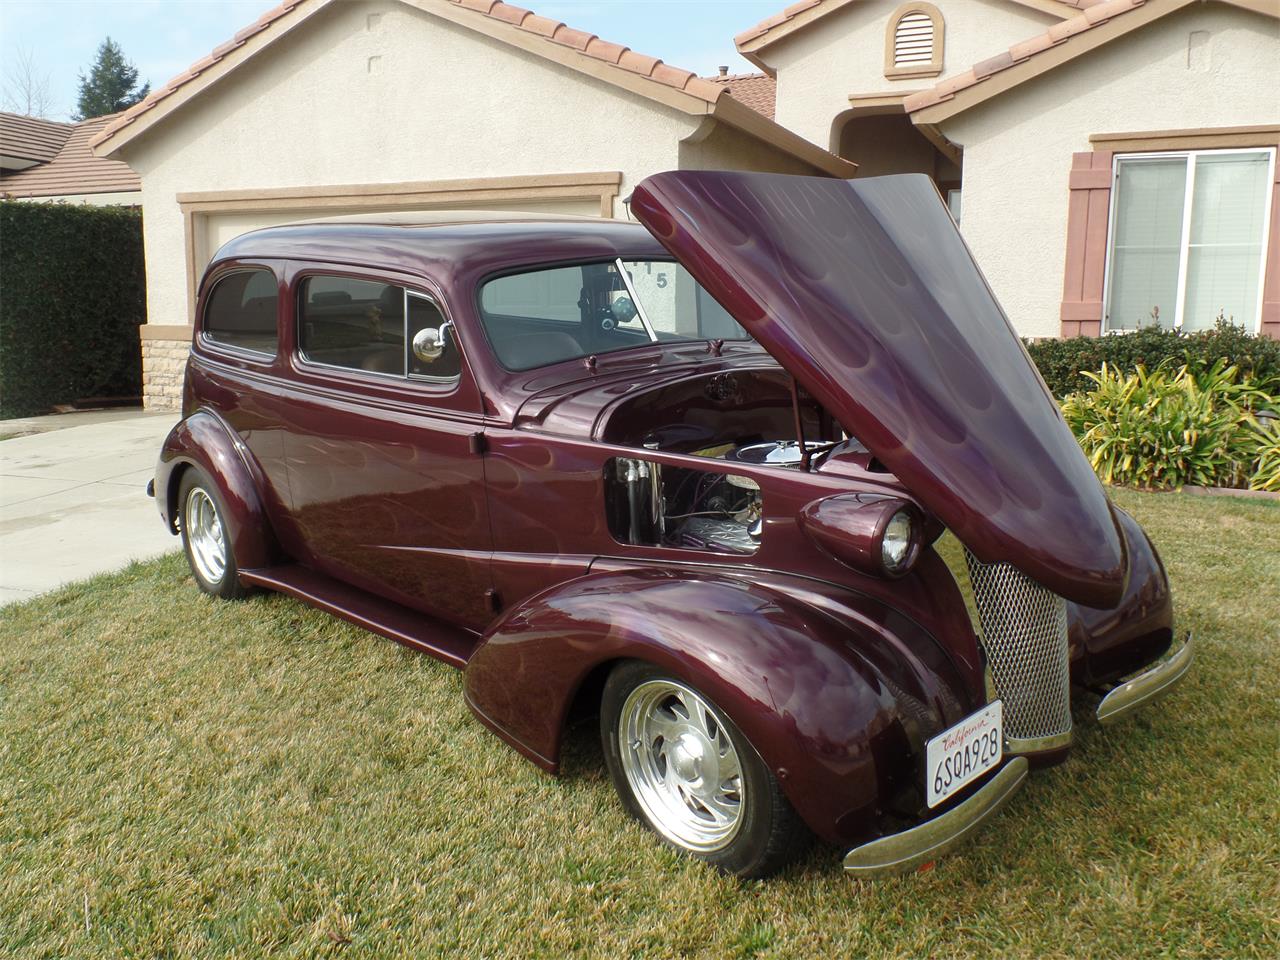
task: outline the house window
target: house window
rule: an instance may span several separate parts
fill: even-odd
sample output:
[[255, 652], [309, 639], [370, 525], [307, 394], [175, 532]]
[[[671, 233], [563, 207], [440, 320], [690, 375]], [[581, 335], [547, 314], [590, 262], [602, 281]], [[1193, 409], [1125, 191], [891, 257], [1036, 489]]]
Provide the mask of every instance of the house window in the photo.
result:
[[1191, 331], [1211, 328], [1220, 316], [1254, 331], [1258, 330], [1275, 149], [1215, 150], [1118, 156], [1115, 160], [1108, 253], [1105, 330], [1124, 331], [1151, 324]]
[[893, 12], [888, 21], [885, 48], [885, 75], [889, 78], [929, 77], [941, 74], [944, 32], [944, 25], [941, 13], [932, 3], [905, 3]]

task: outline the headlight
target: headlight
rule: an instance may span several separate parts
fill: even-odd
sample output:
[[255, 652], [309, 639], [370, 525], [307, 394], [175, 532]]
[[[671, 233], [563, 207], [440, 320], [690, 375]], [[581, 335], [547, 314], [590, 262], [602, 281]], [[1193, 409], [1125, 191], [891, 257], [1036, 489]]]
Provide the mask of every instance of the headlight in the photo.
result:
[[894, 578], [903, 576], [910, 572], [921, 553], [927, 522], [918, 508], [903, 498], [877, 493], [864, 492], [840, 494], [815, 500], [804, 507], [798, 518], [802, 529], [815, 543], [836, 559], [871, 576]]
[[912, 517], [906, 510], [898, 510], [890, 519], [886, 525], [881, 540], [881, 561], [886, 571], [894, 575], [904, 572], [911, 560], [916, 537]]

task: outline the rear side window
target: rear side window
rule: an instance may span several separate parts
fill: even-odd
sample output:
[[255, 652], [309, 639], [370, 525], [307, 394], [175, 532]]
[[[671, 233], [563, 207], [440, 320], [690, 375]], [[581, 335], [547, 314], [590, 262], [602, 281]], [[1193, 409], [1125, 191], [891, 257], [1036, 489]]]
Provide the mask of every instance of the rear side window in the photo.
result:
[[300, 290], [298, 339], [300, 352], [309, 362], [379, 374], [449, 380], [457, 378], [460, 368], [458, 349], [452, 338], [445, 333], [443, 348], [430, 357], [419, 357], [411, 349], [414, 337], [424, 328], [431, 328], [431, 340], [437, 339], [446, 322], [433, 302], [398, 285], [346, 277], [317, 275], [304, 278]]
[[276, 278], [269, 270], [260, 269], [234, 273], [218, 281], [209, 296], [204, 314], [203, 333], [205, 339], [214, 343], [273, 357], [278, 349], [277, 317], [278, 289]]

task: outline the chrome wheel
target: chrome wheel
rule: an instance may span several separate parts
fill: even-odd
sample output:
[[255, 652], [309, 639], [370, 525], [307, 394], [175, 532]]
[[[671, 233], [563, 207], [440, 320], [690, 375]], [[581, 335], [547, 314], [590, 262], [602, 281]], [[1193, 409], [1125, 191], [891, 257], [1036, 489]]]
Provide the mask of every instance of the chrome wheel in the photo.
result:
[[224, 577], [227, 565], [227, 548], [224, 536], [224, 529], [215, 504], [209, 495], [202, 487], [196, 486], [191, 489], [187, 497], [183, 519], [192, 562], [200, 576], [211, 585], [218, 585]]
[[653, 826], [672, 843], [695, 852], [705, 853], [722, 849], [734, 839], [742, 823], [746, 790], [741, 765], [724, 719], [714, 707], [689, 688], [673, 680], [655, 679], [636, 685], [623, 702], [617, 730], [620, 764], [634, 797]]

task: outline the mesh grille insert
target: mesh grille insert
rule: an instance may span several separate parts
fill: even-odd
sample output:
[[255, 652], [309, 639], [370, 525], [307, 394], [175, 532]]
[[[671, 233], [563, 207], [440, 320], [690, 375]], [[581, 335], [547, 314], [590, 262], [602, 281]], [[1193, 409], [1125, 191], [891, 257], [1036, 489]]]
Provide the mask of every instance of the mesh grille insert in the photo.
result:
[[991, 668], [997, 693], [1004, 702], [1005, 736], [1017, 739], [1060, 737], [1071, 732], [1066, 602], [1007, 563], [984, 564], [965, 549], [965, 558], [981, 628], [979, 636]]

